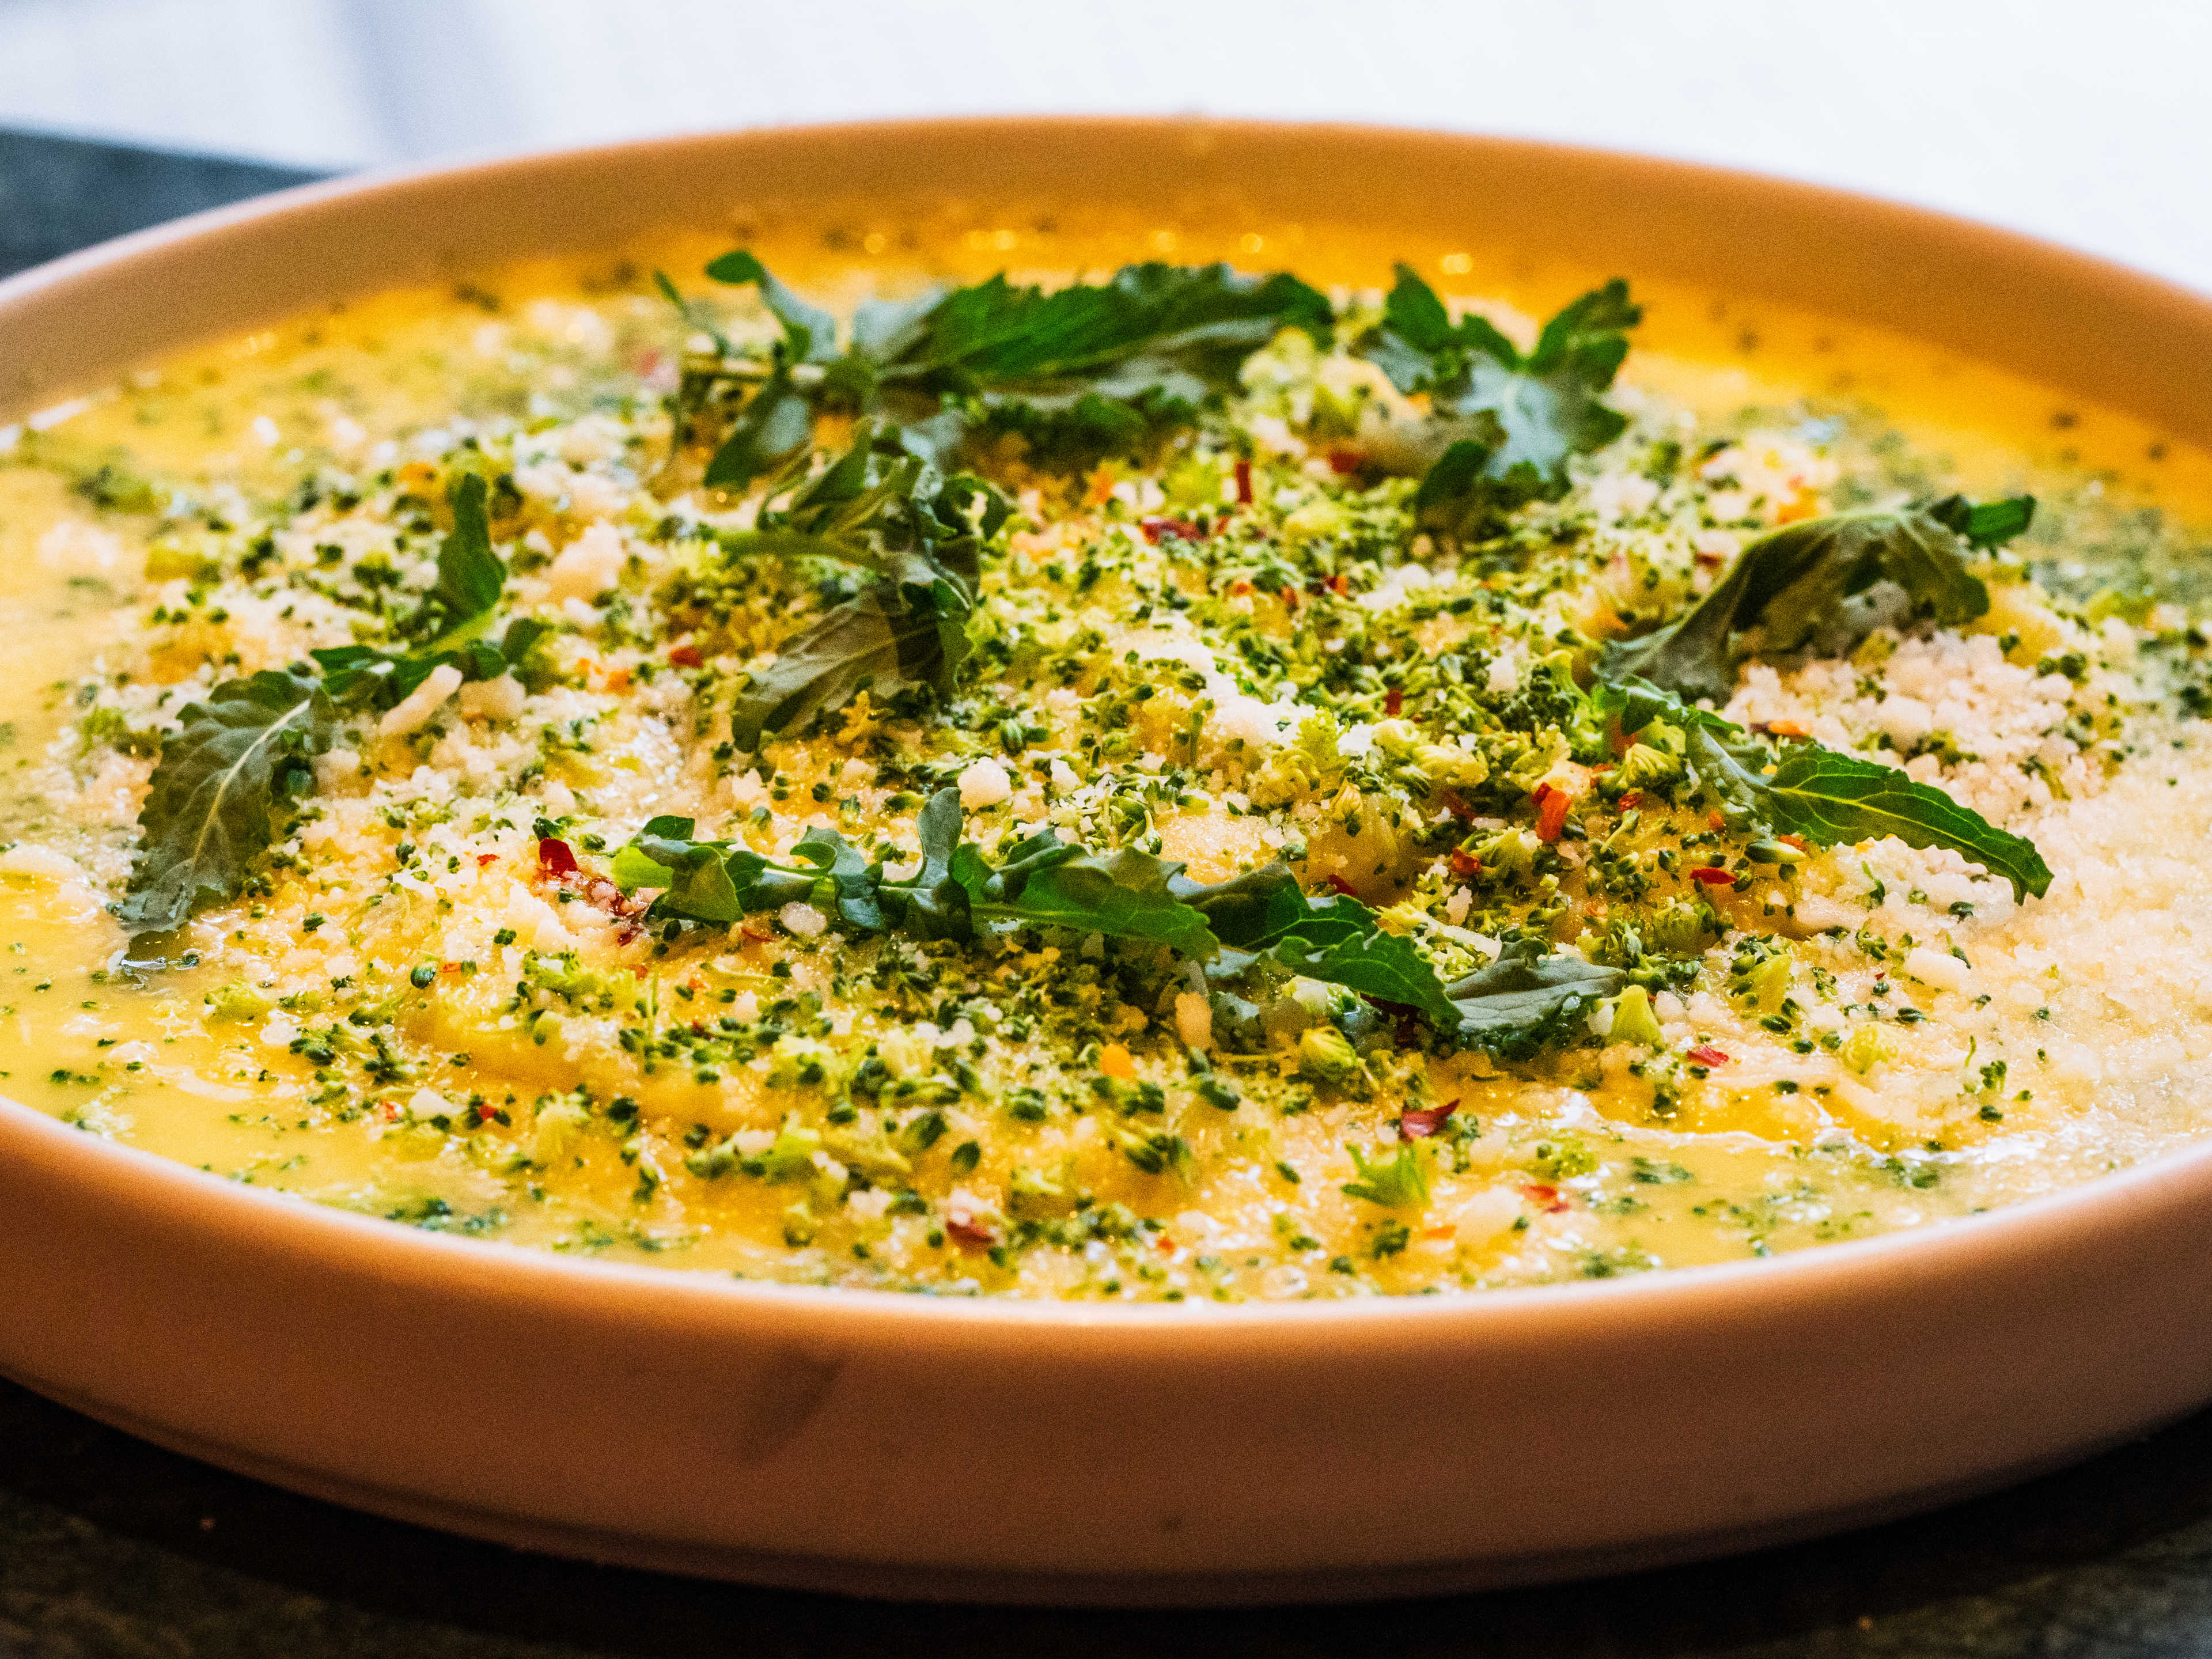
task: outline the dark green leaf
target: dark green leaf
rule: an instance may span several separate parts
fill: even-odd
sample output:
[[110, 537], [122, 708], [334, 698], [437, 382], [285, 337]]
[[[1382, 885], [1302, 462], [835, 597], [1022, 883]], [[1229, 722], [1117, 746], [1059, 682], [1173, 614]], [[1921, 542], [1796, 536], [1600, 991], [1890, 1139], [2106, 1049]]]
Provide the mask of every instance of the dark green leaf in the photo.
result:
[[2016, 898], [2045, 893], [2052, 876], [2032, 842], [1995, 826], [1934, 786], [1917, 783], [1897, 769], [1802, 742], [1789, 744], [1774, 764], [1765, 747], [1720, 715], [1686, 705], [1674, 695], [1639, 679], [1596, 687], [1592, 700], [1600, 711], [1617, 716], [1623, 736], [1635, 736], [1657, 720], [1683, 731], [1686, 757], [1697, 781], [1771, 832], [1796, 835], [1818, 846], [1847, 845], [1892, 835], [1916, 848], [1947, 847], [2010, 881]]
[[811, 441], [813, 410], [781, 368], [749, 399], [708, 465], [702, 480], [707, 487], [737, 493], [784, 464]]
[[1621, 969], [1597, 965], [1572, 952], [1542, 954], [1533, 943], [1507, 947], [1493, 964], [1451, 984], [1447, 989], [1459, 1016], [1458, 1035], [1462, 1042], [1507, 1060], [1526, 1059], [1547, 1048], [1579, 1039], [1587, 1014], [1600, 1000], [1618, 992], [1626, 977]]
[[732, 285], [756, 284], [765, 306], [784, 328], [787, 362], [828, 363], [837, 356], [835, 320], [829, 313], [808, 304], [765, 270], [760, 261], [749, 252], [737, 251], [719, 257], [706, 266], [705, 274], [716, 282]]
[[464, 473], [448, 489], [454, 527], [441, 542], [438, 562], [439, 580], [426, 596], [421, 618], [435, 635], [433, 646], [450, 644], [480, 630], [499, 603], [507, 572], [492, 549], [486, 509], [487, 488], [481, 476]]
[[277, 807], [313, 787], [313, 757], [328, 750], [335, 734], [335, 712], [319, 684], [303, 676], [266, 671], [216, 686], [205, 702], [185, 708], [179, 728], [167, 736], [139, 819], [142, 839], [118, 915], [131, 934], [172, 930], [203, 903], [225, 902], [238, 896], [252, 866], [274, 838]]
[[1036, 395], [1085, 389], [1124, 400], [1152, 391], [1194, 404], [1208, 393], [1231, 386], [1243, 358], [1286, 325], [1304, 328], [1321, 343], [1328, 339], [1334, 314], [1326, 296], [1285, 273], [1261, 279], [1240, 276], [1227, 266], [1181, 267], [1156, 263], [1124, 267], [1105, 285], [1076, 284], [1054, 291], [1012, 287], [1002, 276], [948, 294], [897, 334], [877, 364], [882, 380], [945, 392]]
[[1942, 847], [1953, 849], [2010, 882], [2016, 898], [2045, 894], [2053, 876], [2032, 842], [1996, 827], [1935, 787], [1911, 781], [1899, 769], [1826, 750], [1809, 743], [1790, 745], [1766, 787], [1771, 826], [1826, 847], [1893, 836], [1915, 848]]
[[[1128, 848], [1097, 855], [1071, 847], [1033, 850], [1027, 871], [1011, 881], [1002, 872], [979, 884], [971, 884], [973, 872], [955, 871], [970, 896], [970, 914], [981, 920], [1002, 919], [1117, 938], [1155, 941], [1200, 961], [1214, 956], [1218, 945], [1200, 914], [1177, 898], [1169, 884], [1184, 866]], [[1057, 852], [1060, 856], [1036, 856], [1042, 852]]]
[[1213, 887], [1182, 886], [1182, 896], [1205, 918], [1220, 940], [1235, 950], [1270, 955], [1290, 971], [1324, 982], [1338, 984], [1382, 1001], [1413, 1007], [1449, 1032], [1455, 1027], [1459, 1016], [1434, 970], [1411, 940], [1384, 931], [1372, 909], [1347, 895], [1305, 896], [1288, 868], [1279, 863]]
[[[1626, 430], [1626, 419], [1601, 401], [1629, 348], [1626, 331], [1642, 317], [1620, 279], [1575, 300], [1547, 324], [1534, 350], [1524, 357], [1491, 323], [1472, 313], [1454, 325], [1439, 297], [1410, 267], [1401, 264], [1381, 325], [1355, 347], [1407, 393], [1426, 392], [1434, 416], [1457, 440], [1436, 465], [1449, 470], [1423, 482], [1429, 522], [1444, 525], [1476, 507], [1556, 495], [1565, 488], [1567, 459], [1602, 448]], [[1486, 415], [1490, 423], [1479, 428], [1462, 425]]]
[[[1902, 587], [1919, 613], [1952, 627], [1987, 612], [1988, 590], [1967, 568], [1970, 551], [1953, 528], [1929, 509], [1831, 514], [1784, 526], [1747, 545], [1722, 580], [1681, 620], [1640, 639], [1608, 646], [1600, 672], [1609, 680], [1639, 678], [1688, 698], [1726, 699], [1745, 652], [1740, 636], [1756, 628], [1759, 650], [1781, 654], [1818, 643], [1826, 650], [1845, 651], [1871, 623], [1855, 627], [1844, 602], [1883, 580]], [[1972, 511], [1960, 502], [1959, 520], [1971, 524]]]
[[1978, 550], [1990, 550], [2002, 545], [2024, 532], [2032, 525], [2036, 499], [2030, 495], [1974, 505], [1963, 495], [1954, 494], [1930, 505], [1926, 511]]
[[823, 614], [813, 625], [783, 643], [773, 665], [756, 672], [732, 707], [732, 739], [741, 750], [757, 750], [763, 734], [804, 723], [818, 713], [838, 708], [865, 687], [884, 699], [910, 684], [944, 685], [951, 672], [945, 657], [945, 617], [933, 606], [916, 607], [893, 601], [886, 586], [878, 586]]
[[728, 556], [817, 557], [874, 573], [879, 583], [830, 612], [779, 650], [778, 659], [740, 694], [733, 712], [734, 738], [741, 748], [757, 749], [761, 737], [840, 706], [865, 684], [887, 696], [908, 684], [927, 684], [948, 696], [969, 652], [966, 627], [974, 605], [982, 547], [1002, 529], [1012, 509], [992, 487], [966, 474], [945, 479], [928, 462], [906, 451], [896, 431], [882, 432], [864, 422], [848, 451], [781, 505], [761, 514], [760, 528], [721, 538]]

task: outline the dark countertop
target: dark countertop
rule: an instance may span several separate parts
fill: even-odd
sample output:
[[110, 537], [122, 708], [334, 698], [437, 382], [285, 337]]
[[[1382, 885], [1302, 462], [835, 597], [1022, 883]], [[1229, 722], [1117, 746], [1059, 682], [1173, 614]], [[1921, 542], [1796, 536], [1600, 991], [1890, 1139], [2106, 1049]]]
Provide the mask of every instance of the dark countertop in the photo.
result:
[[[768, 1655], [791, 1659], [914, 1654], [937, 1659], [1170, 1659], [1184, 1653], [1291, 1659], [1344, 1656], [1612, 1659], [1643, 1655], [1817, 1659], [2174, 1659], [2212, 1654], [2212, 1413], [2015, 1491], [1840, 1538], [1714, 1563], [1576, 1585], [1374, 1606], [1211, 1613], [1081, 1613], [895, 1606], [700, 1583], [554, 1561], [376, 1519], [289, 1494], [157, 1449], [0, 1382], [0, 1655], [10, 1659], [288, 1659]], [[252, 164], [0, 131], [0, 274], [137, 227], [302, 179], [305, 174]], [[1599, 1462], [1562, 1479], [1605, 1479]]]

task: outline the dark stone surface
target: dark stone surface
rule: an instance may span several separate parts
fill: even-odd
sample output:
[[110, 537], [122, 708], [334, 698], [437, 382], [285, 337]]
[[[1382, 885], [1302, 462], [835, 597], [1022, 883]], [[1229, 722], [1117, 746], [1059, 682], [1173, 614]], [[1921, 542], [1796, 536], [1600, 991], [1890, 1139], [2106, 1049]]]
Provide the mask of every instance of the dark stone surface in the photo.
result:
[[[2033, 1485], [1908, 1522], [1728, 1561], [1562, 1587], [1366, 1607], [1172, 1613], [1067, 1613], [892, 1606], [711, 1584], [554, 1561], [379, 1520], [294, 1496], [166, 1452], [0, 1382], [0, 1653], [10, 1659], [556, 1659], [556, 1656], [775, 1656], [779, 1659], [915, 1655], [940, 1659], [1160, 1659], [1200, 1654], [1248, 1659], [1628, 1659], [1632, 1656], [1749, 1659], [2179, 1659], [2212, 1653], [2212, 1413]], [[265, 167], [0, 132], [0, 270], [305, 176]], [[1587, 1467], [1560, 1469], [1562, 1481], [1606, 1480], [1601, 1448]]]
[[134, 229], [310, 179], [314, 173], [252, 162], [157, 151], [29, 133], [0, 131], [0, 276]]

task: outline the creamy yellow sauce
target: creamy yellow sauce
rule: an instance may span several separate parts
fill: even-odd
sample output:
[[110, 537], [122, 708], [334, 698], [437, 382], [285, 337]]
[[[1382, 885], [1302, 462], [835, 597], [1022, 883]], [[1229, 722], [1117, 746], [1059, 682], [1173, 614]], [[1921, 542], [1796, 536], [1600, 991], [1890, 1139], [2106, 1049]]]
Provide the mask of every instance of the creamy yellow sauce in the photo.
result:
[[[902, 1004], [880, 986], [885, 946], [775, 921], [662, 941], [656, 927], [551, 928], [622, 1010], [513, 1000], [537, 915], [588, 908], [582, 882], [653, 812], [726, 821], [768, 851], [823, 811], [847, 834], [913, 837], [852, 720], [772, 744], [756, 775], [720, 765], [712, 694], [675, 689], [666, 639], [629, 639], [584, 590], [562, 599], [565, 555], [599, 522], [632, 539], [613, 584], [642, 614], [697, 555], [647, 550], [668, 389], [686, 337], [648, 273], [690, 276], [731, 240], [690, 236], [587, 261], [536, 264], [357, 302], [172, 360], [0, 437], [0, 608], [15, 669], [0, 691], [8, 854], [0, 858], [0, 1086], [31, 1107], [223, 1176], [403, 1220], [536, 1246], [757, 1277], [962, 1291], [1229, 1299], [1480, 1287], [1735, 1259], [1962, 1216], [2089, 1177], [2202, 1133], [2184, 1078], [2212, 1048], [2191, 977], [2203, 914], [2191, 873], [2212, 813], [2198, 722], [2148, 689], [2128, 699], [2130, 757], [2103, 759], [2089, 737], [2032, 765], [1935, 758], [1929, 774], [2051, 853], [2055, 896], [2020, 902], [1945, 854], [1841, 847], [1713, 900], [1724, 924], [1697, 991], [1660, 1000], [1663, 1043], [1591, 1041], [1530, 1065], [1382, 1045], [1348, 1085], [1301, 1064], [1295, 1023], [1240, 1056], [1190, 1042], [1173, 1006], [1102, 1002], [1091, 1044], [939, 1015], [1060, 973], [1089, 946], [1039, 938], [951, 964]], [[523, 491], [493, 534], [547, 617], [587, 615], [562, 644], [567, 697], [602, 723], [587, 749], [540, 740], [542, 770], [504, 805], [488, 781], [417, 813], [402, 785], [456, 763], [413, 732], [368, 732], [324, 767], [324, 792], [362, 813], [309, 823], [266, 890], [201, 913], [161, 968], [143, 969], [114, 917], [152, 759], [145, 731], [89, 737], [94, 680], [173, 683], [279, 666], [304, 645], [273, 612], [221, 617], [179, 596], [230, 580], [226, 539], [313, 474], [351, 478], [378, 514], [400, 468], [438, 470], [457, 417], [499, 446], [549, 433], [546, 464], [617, 478], [605, 507]], [[1638, 283], [1646, 315], [1620, 382], [1636, 434], [1720, 434], [1820, 482], [1745, 508], [1747, 527], [1820, 504], [1879, 464], [1979, 495], [2033, 489], [2061, 539], [2039, 549], [2078, 592], [1997, 586], [1966, 703], [1976, 712], [2061, 690], [2036, 662], [2104, 648], [2075, 690], [2122, 684], [2142, 640], [2182, 617], [2136, 607], [2136, 629], [2081, 609], [2103, 570], [2187, 593], [2185, 544], [2165, 526], [2203, 517], [2212, 459], [2132, 422], [1909, 338], [1674, 286]], [[1434, 242], [1388, 247], [1319, 225], [1191, 232], [1035, 220], [918, 225], [860, 213], [837, 228], [750, 224], [740, 239], [787, 283], [828, 307], [990, 276], [1060, 282], [1146, 258], [1293, 270], [1314, 283], [1375, 289], [1397, 258], [1502, 320], [1541, 317], [1604, 276]], [[1295, 843], [1309, 891], [1333, 877], [1379, 907], [1429, 890], [1441, 915], [1455, 866], [1327, 791], [1229, 815], [1221, 802], [1261, 793], [1233, 764], [1150, 819], [1161, 853], [1221, 881]], [[1148, 551], [1085, 598], [1047, 570], [1146, 510], [1115, 502], [1112, 471], [1068, 488], [1013, 477], [1024, 516], [986, 591], [1051, 594], [1077, 620], [1124, 629]], [[644, 1065], [616, 1039], [625, 1020], [656, 1033], [785, 1002], [787, 1041], [742, 1063]], [[1876, 705], [1820, 668], [1747, 678], [1735, 715], [1878, 736]], [[1888, 635], [1863, 674], [1923, 678], [1931, 709], [1972, 642]], [[1358, 1195], [1350, 1148], [1431, 1158], [1422, 1204], [1390, 1207]], [[1072, 790], [1042, 762], [975, 813], [994, 836]], [[1730, 940], [1776, 937], [1791, 964], [1774, 994], [1731, 993]], [[779, 1180], [732, 1170], [778, 1125], [802, 1127], [812, 1164]], [[327, 500], [301, 514], [274, 557], [313, 569], [319, 538], [358, 556]], [[1601, 558], [1567, 612], [1590, 638], [1621, 629]], [[536, 862], [536, 818], [560, 819], [586, 869], [565, 884]], [[884, 1091], [839, 1124], [835, 1085], [872, 1045]], [[923, 716], [889, 724], [902, 753], [975, 758]], [[2154, 963], [2082, 928], [2125, 912], [2168, 951]], [[1402, 1139], [1401, 1111], [1446, 1103], [1474, 1134]], [[732, 665], [767, 646], [800, 583], [728, 642]], [[353, 1049], [315, 1047], [373, 992], [387, 1024], [352, 1025]], [[1079, 763], [1079, 708], [1054, 704], [1048, 746]], [[1418, 625], [1431, 658], [1466, 637], [1448, 613]], [[398, 842], [422, 863], [412, 887], [377, 889]], [[1130, 729], [1157, 755], [1181, 727], [1140, 710]], [[1182, 1149], [1148, 1167], [1122, 1143], [1157, 1133]], [[809, 1042], [834, 1053], [830, 1085], [804, 1083]], [[733, 328], [767, 337], [758, 310], [723, 292]], [[380, 1082], [360, 1045], [388, 1030], [393, 1065]], [[1279, 463], [1286, 488], [1328, 492], [1294, 457]], [[489, 744], [500, 720], [437, 716]], [[1198, 1091], [1205, 1077], [1231, 1082], [1235, 1110]], [[1164, 1106], [1109, 1107], [1149, 1084]], [[1643, 568], [1625, 519], [1619, 569]], [[847, 1029], [805, 1038], [816, 1010]]]

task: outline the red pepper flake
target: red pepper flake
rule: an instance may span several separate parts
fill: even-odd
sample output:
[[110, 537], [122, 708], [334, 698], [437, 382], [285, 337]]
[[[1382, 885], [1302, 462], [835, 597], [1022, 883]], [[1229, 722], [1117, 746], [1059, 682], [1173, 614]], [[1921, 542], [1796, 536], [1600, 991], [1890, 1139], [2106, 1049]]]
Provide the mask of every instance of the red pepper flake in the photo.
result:
[[1250, 505], [1254, 501], [1251, 462], [1248, 459], [1239, 459], [1234, 465], [1234, 477], [1237, 502], [1241, 505]]
[[1702, 1044], [1687, 1051], [1686, 1058], [1696, 1064], [1711, 1066], [1731, 1063], [1731, 1056], [1711, 1044]]
[[969, 1212], [956, 1211], [948, 1214], [945, 1224], [946, 1233], [963, 1244], [981, 1247], [994, 1245], [998, 1241], [996, 1232], [988, 1226], [977, 1223]]
[[1717, 566], [1726, 562], [1729, 556], [1725, 553], [1699, 550], [1693, 555], [1696, 563], [1710, 567]]
[[1328, 578], [1324, 585], [1330, 591], [1340, 596], [1346, 596], [1348, 592], [1348, 578], [1340, 573]]
[[1150, 517], [1140, 520], [1139, 527], [1147, 543], [1157, 546], [1166, 536], [1188, 543], [1199, 543], [1206, 539], [1206, 533], [1189, 520], [1176, 517]]
[[1808, 842], [1802, 836], [1796, 834], [1784, 834], [1776, 838], [1781, 842], [1795, 848], [1800, 851], [1809, 854], [1812, 849]]
[[1434, 1108], [1408, 1109], [1401, 1113], [1399, 1127], [1401, 1138], [1409, 1140], [1433, 1136], [1455, 1109], [1457, 1103], [1455, 1100]]
[[1332, 873], [1323, 878], [1325, 884], [1334, 892], [1346, 896], [1358, 897], [1357, 890], [1343, 877]]
[[538, 858], [541, 869], [546, 874], [561, 875], [576, 872], [580, 867], [570, 848], [564, 841], [551, 837], [543, 837], [538, 843]]
[[446, 974], [459, 974], [461, 970], [461, 964], [457, 962], [447, 962], [441, 964], [441, 972]]
[[740, 935], [745, 939], [753, 943], [767, 943], [775, 937], [773, 933], [767, 931], [757, 929], [748, 924], [739, 928]]
[[1625, 811], [1636, 807], [1642, 800], [1641, 792], [1632, 790], [1624, 793], [1619, 799], [1617, 804], [1620, 809]]
[[1397, 718], [1401, 714], [1403, 707], [1404, 695], [1402, 688], [1392, 687], [1387, 690], [1384, 705], [1386, 718]]
[[1364, 457], [1358, 451], [1340, 447], [1329, 450], [1327, 459], [1333, 471], [1340, 476], [1348, 476], [1359, 472], [1364, 465]]
[[1713, 886], [1733, 886], [1738, 878], [1732, 872], [1718, 866], [1700, 866], [1689, 872], [1690, 879], [1698, 883]]
[[1295, 587], [1286, 586], [1281, 590], [1279, 597], [1286, 609], [1295, 611], [1299, 605], [1299, 597]]
[[1570, 1207], [1568, 1200], [1562, 1196], [1556, 1187], [1544, 1183], [1527, 1183], [1522, 1188], [1522, 1193], [1543, 1212], [1548, 1213], [1563, 1212]]
[[1761, 734], [1797, 738], [1807, 738], [1812, 736], [1811, 731], [1800, 721], [1785, 719], [1772, 721], [1753, 722], [1751, 729]]
[[476, 854], [476, 860], [481, 869], [498, 861], [499, 855], [491, 854]]
[[1557, 842], [1563, 832], [1567, 815], [1573, 799], [1568, 793], [1548, 784], [1540, 784], [1534, 797], [1537, 811], [1537, 833], [1540, 840], [1548, 842]]
[[1254, 592], [1253, 584], [1248, 580], [1240, 579], [1231, 584], [1229, 592], [1232, 597], [1242, 597], [1249, 595]]
[[1455, 848], [1449, 856], [1449, 866], [1455, 874], [1471, 878], [1480, 873], [1482, 867], [1480, 860], [1463, 849]]
[[378, 1109], [380, 1115], [386, 1121], [397, 1121], [401, 1115], [401, 1109], [398, 1103], [392, 1101], [386, 1101], [379, 1103]]
[[1723, 829], [1727, 823], [1724, 815], [1716, 809], [1710, 812], [1708, 817], [1708, 828], [1717, 831]]
[[696, 668], [702, 665], [702, 658], [696, 646], [689, 642], [673, 647], [668, 653], [668, 660], [674, 666]]

